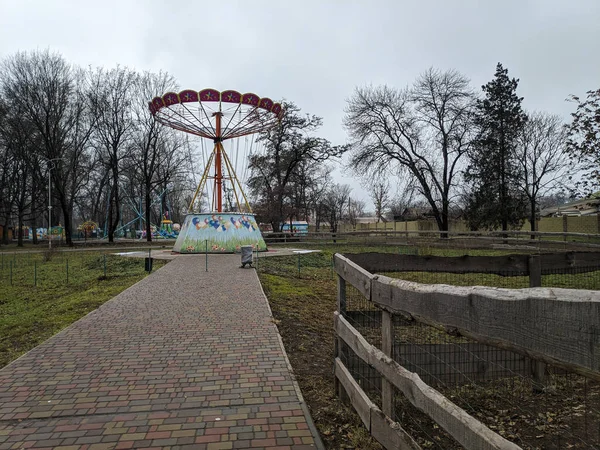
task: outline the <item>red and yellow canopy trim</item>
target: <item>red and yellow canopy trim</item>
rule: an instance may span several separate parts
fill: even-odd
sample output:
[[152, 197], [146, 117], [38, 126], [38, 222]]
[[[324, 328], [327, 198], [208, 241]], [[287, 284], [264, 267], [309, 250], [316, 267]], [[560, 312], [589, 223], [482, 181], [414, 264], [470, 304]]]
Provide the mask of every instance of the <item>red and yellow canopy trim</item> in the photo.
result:
[[243, 94], [233, 90], [228, 90], [221, 92], [214, 89], [205, 89], [200, 91], [184, 90], [178, 93], [169, 92], [160, 97], [155, 97], [148, 105], [153, 116], [161, 109], [176, 104], [180, 104], [192, 102], [215, 102], [234, 103], [247, 105], [263, 109], [275, 114], [280, 120], [283, 114], [282, 104], [278, 103], [274, 103], [271, 99], [266, 97], [262, 98], [253, 93], [247, 93]]

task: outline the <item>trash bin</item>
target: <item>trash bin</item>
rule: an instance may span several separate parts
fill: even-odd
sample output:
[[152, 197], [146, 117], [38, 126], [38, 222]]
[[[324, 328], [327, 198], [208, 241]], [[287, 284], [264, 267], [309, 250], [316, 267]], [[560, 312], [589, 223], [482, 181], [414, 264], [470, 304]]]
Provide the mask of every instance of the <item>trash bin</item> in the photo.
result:
[[245, 246], [241, 246], [241, 267], [244, 268], [247, 264], [251, 266], [252, 268], [253, 256], [253, 248], [250, 244]]

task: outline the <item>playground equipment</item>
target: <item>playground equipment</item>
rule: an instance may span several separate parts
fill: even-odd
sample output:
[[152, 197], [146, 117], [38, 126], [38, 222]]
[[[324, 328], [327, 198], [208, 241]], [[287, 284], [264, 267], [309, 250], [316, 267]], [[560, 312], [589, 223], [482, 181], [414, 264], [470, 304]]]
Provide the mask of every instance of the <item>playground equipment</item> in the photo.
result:
[[178, 234], [174, 229], [172, 220], [169, 219], [169, 212], [166, 210], [161, 221], [160, 235], [166, 238], [176, 238]]
[[[126, 236], [129, 232], [131, 237], [136, 236], [144, 240], [146, 236], [145, 221], [145, 212], [143, 207], [142, 198], [135, 199], [125, 196], [124, 203], [134, 214], [134, 218], [118, 227], [115, 231], [115, 235], [119, 237]], [[162, 220], [160, 226], [151, 224], [152, 237], [158, 239], [172, 239], [176, 238], [179, 232], [180, 228], [179, 224], [169, 221], [170, 227], [162, 229]], [[169, 211], [171, 207], [168, 200], [164, 200], [171, 188], [167, 187], [155, 194], [149, 206], [152, 207], [166, 203], [165, 207], [168, 208], [164, 211], [163, 218], [169, 219]], [[109, 206], [107, 203], [106, 218], [104, 229], [97, 227], [98, 231], [103, 231], [103, 235], [102, 239], [108, 239], [108, 234], [107, 230], [108, 222], [108, 210]], [[123, 208], [121, 212], [123, 217]], [[134, 229], [138, 227], [137, 231]]]
[[96, 234], [99, 227], [97, 223], [93, 221], [85, 221], [77, 227], [78, 232], [87, 240], [88, 237], [95, 237], [94, 234]]
[[[178, 93], [169, 92], [160, 97], [155, 97], [149, 104], [150, 112], [160, 124], [204, 138], [213, 140], [214, 148], [205, 166], [201, 179], [190, 204], [182, 227], [174, 247], [174, 251], [183, 253], [226, 252], [239, 252], [242, 246], [249, 245], [258, 250], [267, 250], [265, 244], [231, 160], [222, 143], [230, 139], [242, 137], [265, 131], [277, 125], [283, 116], [282, 106], [268, 98], [261, 98], [252, 93], [243, 94], [232, 90], [220, 92], [214, 89], [205, 89], [201, 91], [184, 90]], [[207, 187], [210, 179], [213, 185], [210, 203], [210, 212], [202, 213], [194, 207], [199, 194]], [[229, 184], [235, 199], [235, 210], [224, 211], [223, 198], [225, 183]]]

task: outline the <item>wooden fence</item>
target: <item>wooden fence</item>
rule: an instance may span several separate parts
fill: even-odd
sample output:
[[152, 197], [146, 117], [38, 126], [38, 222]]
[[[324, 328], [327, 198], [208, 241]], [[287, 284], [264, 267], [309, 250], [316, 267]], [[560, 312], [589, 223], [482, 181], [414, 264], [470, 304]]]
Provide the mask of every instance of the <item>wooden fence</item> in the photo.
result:
[[468, 273], [479, 273], [494, 274], [504, 276], [528, 276], [530, 280], [530, 287], [541, 287], [540, 280], [541, 275], [591, 272], [600, 270], [600, 252], [566, 252], [525, 255], [521, 254], [494, 256], [471, 256], [447, 257], [428, 255], [385, 254], [370, 252], [347, 254], [345, 256], [364, 269], [372, 273], [391, 272], [439, 272], [463, 274]]
[[[400, 425], [392, 420], [395, 387], [417, 408], [425, 413], [466, 449], [515, 449], [520, 448], [494, 432], [427, 384], [416, 374], [399, 365], [393, 358], [393, 315], [398, 314], [452, 333], [529, 357], [537, 362], [549, 364], [600, 381], [600, 292], [541, 288], [514, 290], [495, 288], [424, 285], [373, 274], [348, 258], [337, 254], [333, 257], [335, 269], [338, 276], [338, 309], [333, 320], [337, 339], [336, 346], [335, 373], [339, 396], [347, 396], [371, 434], [387, 448], [420, 448]], [[347, 283], [357, 289], [363, 297], [381, 309], [381, 349], [374, 347], [345, 319]], [[378, 408], [352, 376], [341, 356], [342, 346], [348, 346], [354, 354], [381, 375], [381, 409]], [[528, 273], [542, 274], [543, 262], [527, 258], [526, 262], [510, 261]], [[549, 266], [565, 265], [565, 256], [562, 262], [549, 259]]]
[[[454, 240], [462, 242], [468, 239], [476, 239], [482, 242], [495, 243], [526, 244], [537, 245], [542, 242], [552, 245], [562, 244], [566, 242], [575, 242], [581, 245], [600, 247], [600, 234], [594, 233], [562, 232], [490, 231], [451, 231], [443, 232], [432, 230], [422, 230], [418, 231], [412, 230], [401, 231], [387, 230], [366, 230], [368, 231], [332, 232], [284, 233], [264, 233], [263, 237], [268, 244], [313, 243], [335, 244], [348, 243], [368, 244], [373, 243], [388, 243], [392, 244], [405, 243], [416, 240], [438, 240], [446, 242], [450, 242]], [[439, 239], [443, 233], [444, 239]]]
[[[596, 233], [600, 234], [600, 214], [595, 215], [583, 216], [569, 216], [565, 215], [558, 217], [544, 217], [536, 221], [536, 230], [543, 232], [557, 232]], [[363, 223], [358, 223], [354, 226], [348, 223], [339, 224], [339, 231], [393, 230], [394, 231], [430, 231], [437, 230], [437, 224], [435, 220], [430, 219], [428, 220], [396, 221]], [[468, 223], [462, 220], [450, 220], [449, 227], [451, 231], [461, 232], [462, 231], [469, 231]], [[519, 230], [526, 232], [531, 229], [530, 221], [526, 219]]]

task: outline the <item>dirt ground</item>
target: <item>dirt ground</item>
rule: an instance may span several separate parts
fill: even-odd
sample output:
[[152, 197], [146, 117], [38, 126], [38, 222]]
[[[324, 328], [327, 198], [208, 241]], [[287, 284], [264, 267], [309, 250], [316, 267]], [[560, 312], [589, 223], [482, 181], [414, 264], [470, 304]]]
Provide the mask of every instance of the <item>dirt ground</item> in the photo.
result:
[[335, 285], [334, 281], [312, 280], [297, 280], [264, 273], [260, 275], [278, 327], [295, 374], [312, 416], [327, 449], [355, 449], [374, 450], [382, 448], [368, 433], [353, 410], [340, 402], [334, 394], [333, 358], [334, 350], [333, 325], [333, 313], [335, 309]]

